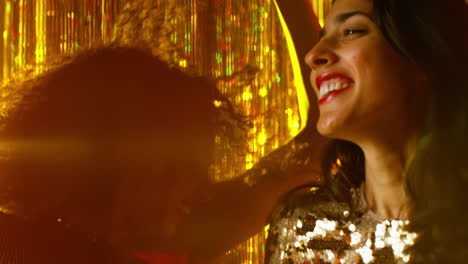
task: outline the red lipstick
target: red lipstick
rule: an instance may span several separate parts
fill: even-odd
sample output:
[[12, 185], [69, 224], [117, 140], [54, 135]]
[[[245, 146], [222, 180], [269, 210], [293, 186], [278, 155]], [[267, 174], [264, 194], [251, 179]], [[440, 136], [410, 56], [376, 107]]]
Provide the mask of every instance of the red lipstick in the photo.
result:
[[336, 72], [330, 72], [332, 73], [327, 73], [320, 75], [316, 78], [316, 86], [319, 94], [320, 92], [321, 86], [324, 81], [335, 78], [338, 78], [346, 80], [349, 84], [342, 88], [341, 89], [330, 92], [319, 100], [319, 104], [322, 104], [330, 100], [338, 94], [346, 90], [354, 84], [354, 81], [349, 77], [343, 74]]

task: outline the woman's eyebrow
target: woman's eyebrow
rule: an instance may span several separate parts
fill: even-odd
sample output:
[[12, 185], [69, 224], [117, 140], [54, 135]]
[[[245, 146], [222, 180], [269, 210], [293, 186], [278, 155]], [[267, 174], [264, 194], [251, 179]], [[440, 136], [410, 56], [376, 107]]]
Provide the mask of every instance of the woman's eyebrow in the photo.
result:
[[[369, 14], [362, 11], [350, 11], [352, 12], [348, 12], [337, 15], [333, 21], [333, 24], [339, 24], [343, 23], [350, 18], [357, 15], [362, 15], [373, 21], [373, 19]], [[319, 39], [323, 38], [326, 34], [326, 30], [323, 28], [322, 28], [319, 33]]]
[[339, 24], [343, 23], [348, 19], [354, 16], [358, 15], [362, 15], [373, 21], [373, 19], [369, 14], [362, 11], [353, 11], [349, 12], [343, 13], [335, 17], [334, 22], [334, 24]]

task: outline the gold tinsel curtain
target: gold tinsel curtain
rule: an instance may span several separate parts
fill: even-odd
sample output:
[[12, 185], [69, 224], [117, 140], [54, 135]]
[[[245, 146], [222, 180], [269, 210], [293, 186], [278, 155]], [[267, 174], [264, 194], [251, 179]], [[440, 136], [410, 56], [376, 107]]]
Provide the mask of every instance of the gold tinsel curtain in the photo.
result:
[[[241, 147], [233, 149], [222, 137], [216, 137], [217, 153], [211, 177], [215, 181], [225, 181], [240, 175], [262, 157], [284, 143], [299, 132], [303, 125], [306, 116], [300, 116], [300, 110], [307, 111], [298, 102], [297, 94], [304, 96], [300, 83], [302, 83], [293, 54], [273, 0], [2, 0], [0, 4], [0, 27], [3, 34], [0, 43], [0, 79], [3, 83], [22, 80], [42, 73], [52, 66], [59, 64], [68, 56], [80, 51], [113, 43], [121, 45], [145, 45], [151, 47], [156, 55], [161, 57], [169, 63], [192, 73], [213, 78], [218, 84], [218, 88], [229, 97], [238, 111], [251, 118], [253, 126], [249, 129], [247, 139]], [[265, 233], [261, 233], [226, 254], [216, 263], [263, 263]], [[321, 24], [330, 0], [311, 0]], [[0, 105], [2, 111], [10, 106]]]

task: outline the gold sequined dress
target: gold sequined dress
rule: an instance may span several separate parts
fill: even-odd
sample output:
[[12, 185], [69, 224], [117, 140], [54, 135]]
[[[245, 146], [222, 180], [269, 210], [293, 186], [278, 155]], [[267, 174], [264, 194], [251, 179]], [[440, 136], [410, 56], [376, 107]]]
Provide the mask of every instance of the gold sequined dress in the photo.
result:
[[352, 191], [352, 197], [353, 211], [350, 204], [334, 201], [325, 188], [316, 187], [308, 188], [289, 196], [284, 205], [284, 209], [272, 219], [267, 242], [265, 264], [311, 264], [328, 263], [335, 264], [344, 263], [349, 264], [372, 263], [407, 263], [410, 257], [405, 251], [406, 246], [411, 245], [416, 237], [416, 234], [405, 231], [409, 221], [391, 220], [381, 219], [368, 209], [361, 188]]

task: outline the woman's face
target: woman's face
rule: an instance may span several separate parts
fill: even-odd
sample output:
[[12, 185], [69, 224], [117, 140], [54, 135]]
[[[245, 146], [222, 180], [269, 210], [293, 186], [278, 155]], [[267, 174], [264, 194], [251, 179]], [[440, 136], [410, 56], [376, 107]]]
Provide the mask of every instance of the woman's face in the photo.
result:
[[318, 98], [320, 115], [317, 124], [317, 129], [322, 135], [354, 141], [372, 134], [385, 133], [399, 128], [406, 129], [412, 122], [412, 111], [416, 110], [416, 102], [421, 101], [420, 87], [423, 79], [423, 74], [405, 58], [395, 51], [386, 41], [374, 19], [372, 1], [368, 0], [338, 0], [333, 6], [327, 18], [319, 41], [306, 57], [306, 61], [312, 70], [310, 80]]

